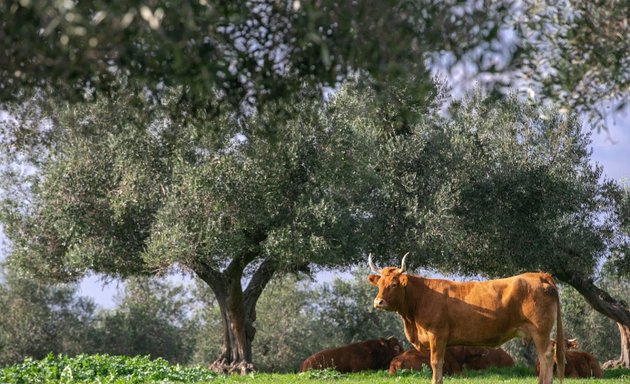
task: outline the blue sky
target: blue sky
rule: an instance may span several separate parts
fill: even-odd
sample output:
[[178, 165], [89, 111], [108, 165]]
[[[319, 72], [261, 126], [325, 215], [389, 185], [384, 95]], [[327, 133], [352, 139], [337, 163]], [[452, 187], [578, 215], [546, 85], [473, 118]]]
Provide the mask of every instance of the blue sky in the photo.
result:
[[625, 178], [627, 183], [630, 178], [630, 110], [620, 114], [608, 118], [607, 125], [609, 132], [593, 132], [592, 139], [592, 147], [593, 149], [592, 160], [604, 167], [604, 172], [608, 177], [619, 181]]

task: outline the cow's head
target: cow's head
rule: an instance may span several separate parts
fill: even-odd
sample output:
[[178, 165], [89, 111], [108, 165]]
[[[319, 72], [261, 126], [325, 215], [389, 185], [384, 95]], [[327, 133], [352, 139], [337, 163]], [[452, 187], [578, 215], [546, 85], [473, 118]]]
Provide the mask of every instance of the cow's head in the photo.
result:
[[375, 308], [391, 311], [395, 311], [403, 306], [405, 287], [408, 282], [408, 276], [405, 274], [406, 270], [406, 258], [409, 252], [402, 258], [401, 268], [393, 267], [388, 267], [384, 268], [379, 272], [372, 261], [370, 253], [368, 260], [369, 265], [373, 273], [368, 276], [368, 281], [373, 285], [380, 288], [373, 304]]
[[[566, 349], [577, 349], [578, 347], [577, 338], [570, 339], [566, 338], [565, 337], [565, 341]], [[557, 342], [555, 338], [551, 340], [553, 346], [555, 351], [555, 349], [557, 344]]]
[[392, 336], [388, 337], [390, 338], [380, 338], [379, 341], [380, 345], [386, 349], [386, 350], [390, 351], [392, 356], [395, 356], [405, 351], [404, 350], [404, 349], [396, 337]]

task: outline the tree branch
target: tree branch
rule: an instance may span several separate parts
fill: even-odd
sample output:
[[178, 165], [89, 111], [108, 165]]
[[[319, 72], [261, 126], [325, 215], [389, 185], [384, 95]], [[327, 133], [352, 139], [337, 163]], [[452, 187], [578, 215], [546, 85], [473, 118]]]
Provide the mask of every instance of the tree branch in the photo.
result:
[[246, 311], [251, 315], [255, 313], [254, 309], [257, 301], [265, 287], [272, 278], [277, 269], [276, 264], [272, 257], [268, 256], [263, 261], [256, 271], [254, 273], [244, 293], [244, 300]]
[[623, 325], [630, 327], [630, 308], [626, 302], [622, 300], [618, 300], [612, 297], [605, 291], [596, 286], [591, 280], [576, 273], [565, 273], [557, 275], [559, 279], [567, 283], [576, 289], [587, 301], [595, 310]]
[[[553, 274], [561, 280], [575, 288], [595, 310], [625, 326], [630, 328], [630, 306], [625, 301], [616, 299], [611, 296], [605, 291], [595, 285], [591, 279], [578, 272], [564, 269], [560, 271], [555, 271]], [[569, 247], [561, 247], [561, 249], [571, 257], [580, 257], [579, 252]]]
[[217, 297], [219, 299], [227, 297], [228, 293], [227, 292], [223, 274], [220, 272], [212, 268], [206, 263], [202, 261], [197, 259], [194, 264], [190, 267], [197, 275], [197, 276], [209, 286]]
[[254, 232], [245, 232], [245, 235], [249, 243], [255, 246], [255, 249], [251, 249], [241, 254], [235, 255], [233, 259], [223, 273], [223, 274], [231, 279], [236, 278], [240, 279], [246, 267], [260, 255], [257, 249], [260, 243], [265, 240], [267, 236], [266, 231], [262, 230], [259, 230]]

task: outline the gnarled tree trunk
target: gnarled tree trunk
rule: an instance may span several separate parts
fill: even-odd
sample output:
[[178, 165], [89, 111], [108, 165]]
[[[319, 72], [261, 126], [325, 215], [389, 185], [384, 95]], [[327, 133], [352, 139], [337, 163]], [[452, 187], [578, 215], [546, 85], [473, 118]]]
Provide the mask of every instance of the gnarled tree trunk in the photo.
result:
[[626, 368], [630, 368], [630, 326], [625, 325], [617, 323], [620, 332], [621, 338], [621, 355], [619, 361], [620, 365]]
[[227, 290], [228, 294], [224, 296], [215, 295], [219, 305], [222, 319], [224, 333], [220, 356], [211, 364], [210, 368], [214, 371], [225, 373], [235, 373], [246, 374], [253, 371], [252, 356], [252, 344], [255, 334], [255, 330], [252, 319], [246, 315], [249, 311], [245, 306], [240, 281], [230, 283]]
[[619, 367], [630, 368], [630, 327], [617, 323], [619, 330], [621, 338], [621, 354], [619, 358], [615, 360], [610, 360], [601, 365], [605, 369]]
[[209, 366], [211, 370], [222, 373], [230, 373], [246, 374], [254, 370], [252, 355], [252, 345], [256, 331], [254, 324], [256, 317], [255, 307], [258, 299], [264, 288], [271, 279], [275, 271], [275, 266], [271, 258], [264, 259], [252, 275], [245, 290], [241, 284], [243, 271], [247, 263], [254, 259], [253, 254], [239, 258], [235, 258], [230, 265], [224, 271], [220, 272], [201, 264], [195, 266], [195, 271], [200, 278], [209, 285], [216, 297], [221, 313], [223, 324], [223, 339], [220, 356]]
[[630, 368], [630, 308], [625, 301], [614, 299], [605, 291], [596, 286], [591, 280], [575, 274], [558, 274], [559, 278], [573, 287], [581, 294], [594, 309], [617, 322], [619, 328], [621, 340], [621, 355], [619, 360], [606, 365], [612, 365]]

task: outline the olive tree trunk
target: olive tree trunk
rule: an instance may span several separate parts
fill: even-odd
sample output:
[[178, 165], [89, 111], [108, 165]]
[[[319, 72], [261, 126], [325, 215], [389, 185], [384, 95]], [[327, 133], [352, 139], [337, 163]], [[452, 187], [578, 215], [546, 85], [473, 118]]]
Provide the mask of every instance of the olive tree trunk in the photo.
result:
[[223, 329], [223, 339], [220, 354], [216, 361], [212, 363], [210, 367], [213, 371], [217, 371], [223, 373], [234, 373], [247, 374], [253, 370], [252, 355], [252, 344], [255, 334], [254, 321], [245, 313], [249, 312], [245, 307], [239, 280], [238, 284], [234, 283], [229, 283], [227, 296], [220, 296], [215, 294], [221, 313]]
[[630, 327], [617, 323], [619, 329], [621, 340], [621, 354], [619, 358], [615, 360], [610, 360], [601, 365], [606, 369], [620, 367], [626, 368], [630, 368]]
[[256, 331], [254, 324], [256, 317], [255, 307], [258, 299], [264, 288], [274, 275], [275, 268], [270, 258], [263, 260], [252, 275], [246, 288], [244, 290], [241, 282], [245, 265], [244, 261], [254, 257], [236, 259], [222, 272], [217, 271], [205, 265], [196, 266], [195, 271], [200, 278], [209, 285], [216, 297], [221, 313], [223, 328], [223, 340], [220, 354], [216, 360], [208, 367], [214, 371], [227, 374], [236, 373], [244, 375], [254, 370], [252, 351], [252, 345]]

